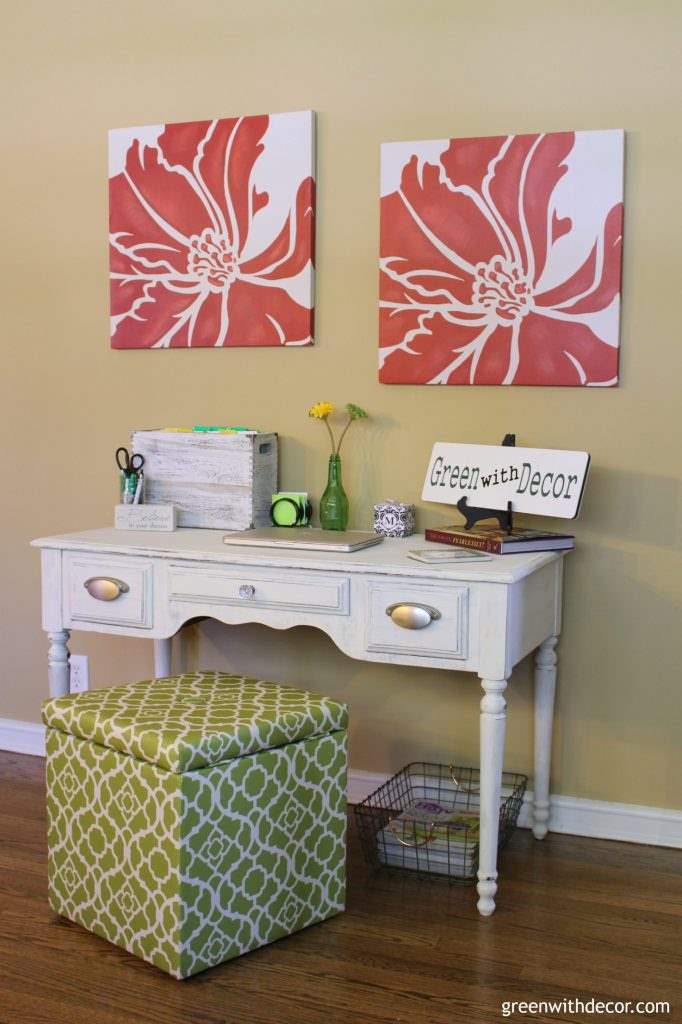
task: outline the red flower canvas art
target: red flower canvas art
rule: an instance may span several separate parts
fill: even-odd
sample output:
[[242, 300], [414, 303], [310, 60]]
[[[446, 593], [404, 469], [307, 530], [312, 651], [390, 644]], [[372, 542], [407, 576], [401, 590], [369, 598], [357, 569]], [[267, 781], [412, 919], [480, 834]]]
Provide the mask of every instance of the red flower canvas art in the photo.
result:
[[113, 348], [168, 348], [258, 346], [301, 346], [313, 342], [313, 269], [314, 199], [313, 114], [309, 111], [113, 130], [109, 142], [111, 341]]
[[537, 134], [382, 145], [380, 256], [380, 380], [386, 384], [423, 384], [612, 386], [618, 383], [619, 322], [623, 209], [623, 132], [614, 130]]

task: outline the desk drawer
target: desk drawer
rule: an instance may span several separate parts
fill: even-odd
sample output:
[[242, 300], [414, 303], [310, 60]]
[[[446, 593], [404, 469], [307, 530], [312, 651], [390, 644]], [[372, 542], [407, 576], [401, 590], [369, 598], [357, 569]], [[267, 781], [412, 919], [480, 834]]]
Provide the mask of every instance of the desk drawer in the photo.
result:
[[70, 623], [76, 624], [80, 621], [125, 626], [145, 627], [150, 628], [152, 624], [152, 605], [153, 573], [151, 564], [143, 560], [71, 553], [64, 553], [64, 602], [67, 618]]
[[202, 604], [231, 605], [242, 607], [273, 608], [347, 615], [349, 611], [349, 578], [326, 573], [319, 574], [291, 572], [281, 573], [276, 570], [232, 567], [218, 570], [201, 567], [172, 565], [169, 570], [169, 594], [171, 601], [189, 601]]
[[371, 582], [367, 584], [367, 600], [368, 612], [366, 638], [366, 649], [372, 651], [399, 654], [421, 655], [432, 658], [457, 658], [465, 660], [468, 656], [469, 587], [462, 585], [422, 585], [407, 580], [394, 582]]

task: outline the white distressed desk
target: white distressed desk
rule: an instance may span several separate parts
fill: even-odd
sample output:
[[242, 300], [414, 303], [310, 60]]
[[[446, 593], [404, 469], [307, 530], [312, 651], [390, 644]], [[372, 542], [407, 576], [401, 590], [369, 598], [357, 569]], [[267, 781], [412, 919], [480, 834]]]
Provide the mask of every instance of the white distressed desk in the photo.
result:
[[[189, 619], [208, 616], [228, 624], [257, 622], [280, 630], [306, 624], [323, 630], [347, 656], [363, 660], [476, 672], [483, 687], [480, 723], [481, 805], [480, 865], [478, 875], [479, 911], [491, 915], [497, 886], [497, 836], [506, 711], [504, 692], [513, 667], [535, 648], [535, 737], [534, 834], [539, 840], [546, 835], [549, 812], [549, 768], [556, 671], [555, 647], [560, 629], [562, 556], [552, 553], [499, 556], [488, 562], [466, 562], [456, 567], [436, 568], [407, 559], [407, 550], [427, 546], [421, 537], [385, 540], [383, 544], [353, 554], [227, 546], [222, 543], [222, 531], [185, 529], [165, 534], [102, 529], [35, 540], [34, 545], [42, 549], [42, 619], [50, 641], [48, 658], [50, 695], [69, 693], [69, 630], [74, 629], [154, 639], [156, 676], [170, 675], [171, 638]], [[402, 610], [403, 616], [420, 615], [426, 626], [406, 629], [386, 612], [393, 605], [418, 606]], [[102, 588], [119, 595], [106, 601], [93, 596], [84, 584], [95, 579]]]

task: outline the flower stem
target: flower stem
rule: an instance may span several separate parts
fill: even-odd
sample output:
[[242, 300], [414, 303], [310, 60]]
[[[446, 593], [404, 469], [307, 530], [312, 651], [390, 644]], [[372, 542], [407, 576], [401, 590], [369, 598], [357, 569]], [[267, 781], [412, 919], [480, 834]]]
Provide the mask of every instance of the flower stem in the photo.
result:
[[337, 450], [333, 433], [327, 418], [325, 416], [324, 421], [327, 428], [330, 438], [331, 442], [331, 447], [332, 455], [337, 454]]
[[352, 422], [353, 417], [349, 415], [348, 420], [340, 436], [337, 448], [337, 454], [340, 453], [341, 445], [344, 438]]

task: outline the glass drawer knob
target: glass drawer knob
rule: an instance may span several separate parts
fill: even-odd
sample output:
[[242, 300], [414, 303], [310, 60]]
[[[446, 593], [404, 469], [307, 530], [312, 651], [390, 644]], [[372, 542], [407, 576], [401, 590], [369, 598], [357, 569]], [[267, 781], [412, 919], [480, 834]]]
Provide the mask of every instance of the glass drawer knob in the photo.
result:
[[238, 593], [241, 599], [252, 599], [255, 595], [255, 586], [248, 584], [240, 585]]

